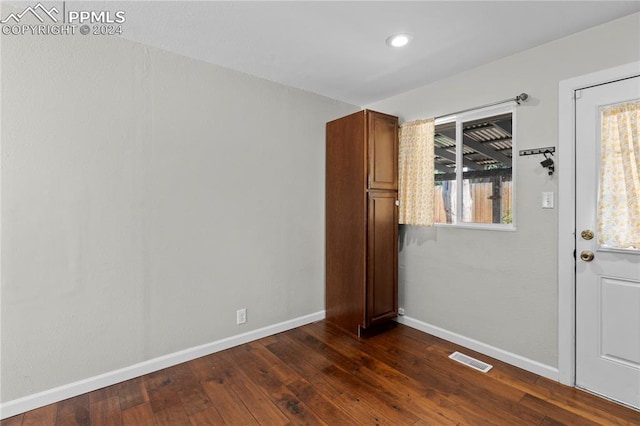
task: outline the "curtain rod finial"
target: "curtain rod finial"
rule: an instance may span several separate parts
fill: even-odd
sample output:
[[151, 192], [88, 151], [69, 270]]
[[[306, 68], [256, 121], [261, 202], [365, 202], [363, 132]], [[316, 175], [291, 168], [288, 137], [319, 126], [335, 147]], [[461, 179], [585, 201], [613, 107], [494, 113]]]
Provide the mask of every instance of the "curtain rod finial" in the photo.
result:
[[516, 99], [515, 99], [518, 104], [522, 101], [526, 101], [528, 99], [529, 95], [526, 93], [521, 93], [520, 95], [516, 96]]

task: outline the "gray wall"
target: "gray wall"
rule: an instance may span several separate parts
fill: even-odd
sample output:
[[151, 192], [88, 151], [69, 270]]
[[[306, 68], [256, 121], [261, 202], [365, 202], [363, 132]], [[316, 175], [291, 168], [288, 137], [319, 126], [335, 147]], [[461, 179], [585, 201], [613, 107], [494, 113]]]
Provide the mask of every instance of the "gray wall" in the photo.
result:
[[[517, 224], [516, 232], [507, 232], [438, 227], [432, 228], [402, 227], [399, 266], [400, 306], [404, 307], [407, 316], [550, 366], [557, 367], [558, 288], [557, 275], [557, 209], [541, 210], [541, 192], [546, 191], [557, 193], [557, 177], [550, 178], [539, 164], [541, 157], [516, 157], [517, 176], [515, 213]], [[522, 92], [528, 93], [532, 98], [517, 109], [517, 149], [557, 146], [558, 118], [558, 84], [561, 80], [634, 61], [640, 60], [640, 15], [635, 14], [497, 61], [371, 105], [366, 107], [399, 116], [404, 121], [432, 117], [512, 97]], [[562, 158], [556, 158], [556, 169], [562, 167]]]
[[[2, 176], [1, 401], [7, 401], [167, 354], [323, 310], [324, 300], [324, 122], [355, 111], [357, 107], [116, 38], [2, 36]], [[242, 307], [248, 308], [248, 324], [235, 325], [235, 311]]]

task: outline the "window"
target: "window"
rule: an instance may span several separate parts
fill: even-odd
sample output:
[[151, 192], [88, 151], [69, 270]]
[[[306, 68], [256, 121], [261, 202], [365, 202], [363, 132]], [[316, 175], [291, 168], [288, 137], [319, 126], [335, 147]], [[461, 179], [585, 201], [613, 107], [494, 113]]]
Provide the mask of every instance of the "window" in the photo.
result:
[[460, 116], [436, 120], [434, 143], [435, 186], [434, 197], [434, 213], [435, 223], [494, 228], [513, 228], [513, 153], [515, 149], [515, 137], [513, 122], [514, 110], [512, 106], [481, 112], [470, 113]]

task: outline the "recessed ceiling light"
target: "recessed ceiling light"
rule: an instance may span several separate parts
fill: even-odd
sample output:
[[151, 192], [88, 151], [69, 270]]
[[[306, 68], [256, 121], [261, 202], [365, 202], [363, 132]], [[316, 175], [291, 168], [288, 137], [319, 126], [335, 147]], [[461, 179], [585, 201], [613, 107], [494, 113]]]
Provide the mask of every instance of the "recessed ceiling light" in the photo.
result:
[[391, 36], [386, 39], [386, 43], [391, 47], [398, 48], [398, 47], [402, 47], [406, 45], [411, 41], [412, 37], [408, 34], [396, 34]]

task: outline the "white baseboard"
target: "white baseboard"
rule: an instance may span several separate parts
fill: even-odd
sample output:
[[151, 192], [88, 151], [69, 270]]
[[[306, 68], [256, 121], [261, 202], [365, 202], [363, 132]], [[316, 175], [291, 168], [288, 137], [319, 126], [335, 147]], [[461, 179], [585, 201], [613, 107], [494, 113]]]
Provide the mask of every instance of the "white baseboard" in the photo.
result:
[[559, 380], [558, 369], [527, 358], [484, 343], [458, 334], [407, 316], [399, 316], [397, 322], [451, 342], [515, 366], [555, 381]]
[[0, 404], [0, 420], [28, 411], [124, 381], [147, 374], [220, 351], [317, 321], [325, 318], [325, 310], [258, 329], [166, 355], [123, 368], [27, 396]]

